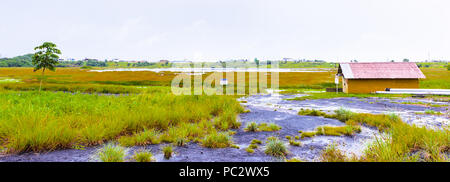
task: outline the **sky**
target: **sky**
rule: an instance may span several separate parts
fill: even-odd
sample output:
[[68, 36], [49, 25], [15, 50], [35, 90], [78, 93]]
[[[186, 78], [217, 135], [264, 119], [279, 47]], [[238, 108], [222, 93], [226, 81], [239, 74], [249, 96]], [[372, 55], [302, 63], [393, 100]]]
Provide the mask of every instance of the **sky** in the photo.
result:
[[286, 58], [319, 59], [329, 61], [383, 61], [409, 59], [414, 62], [430, 59], [450, 60], [450, 1], [444, 0], [281, 0], [119, 0], [0, 0], [0, 57], [12, 57], [34, 52], [33, 48], [46, 41], [55, 42], [63, 53], [61, 57], [81, 59], [85, 58], [139, 60], [157, 61], [162, 59], [175, 60], [210, 61], [236, 59], [251, 59], [272, 60]]

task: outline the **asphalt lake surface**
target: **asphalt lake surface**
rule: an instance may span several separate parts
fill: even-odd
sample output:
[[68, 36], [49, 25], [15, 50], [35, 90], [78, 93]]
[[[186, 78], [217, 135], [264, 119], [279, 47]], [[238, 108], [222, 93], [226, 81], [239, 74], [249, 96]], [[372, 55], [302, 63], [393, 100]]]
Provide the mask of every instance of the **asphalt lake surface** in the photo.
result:
[[[241, 148], [210, 149], [202, 147], [195, 143], [189, 143], [183, 147], [174, 147], [174, 155], [168, 160], [164, 159], [160, 148], [167, 144], [152, 145], [127, 148], [129, 158], [138, 150], [146, 149], [152, 152], [157, 162], [274, 162], [282, 160], [264, 154], [264, 143], [251, 154], [245, 150], [254, 138], [264, 142], [269, 136], [277, 136], [285, 142], [290, 153], [287, 158], [295, 157], [304, 161], [319, 161], [320, 154], [329, 144], [334, 144], [348, 155], [362, 155], [367, 146], [375, 140], [380, 134], [376, 128], [362, 126], [362, 132], [352, 137], [344, 136], [318, 136], [310, 138], [300, 139], [301, 146], [290, 146], [285, 136], [298, 136], [300, 131], [312, 131], [317, 127], [326, 125], [335, 126], [341, 126], [345, 124], [337, 120], [311, 116], [301, 116], [297, 114], [300, 109], [313, 109], [322, 110], [330, 113], [337, 109], [342, 108], [361, 113], [397, 113], [405, 122], [434, 129], [441, 129], [450, 125], [448, 110], [448, 103], [436, 102], [426, 99], [416, 99], [412, 98], [396, 99], [370, 98], [341, 98], [297, 101], [288, 99], [303, 96], [301, 95], [280, 95], [275, 93], [266, 95], [255, 95], [239, 99], [246, 108], [252, 112], [241, 114], [239, 118], [243, 125], [233, 136], [233, 142]], [[98, 161], [94, 153], [102, 146], [79, 149], [60, 150], [44, 153], [28, 153], [17, 155], [0, 156], [0, 161], [7, 162], [91, 162]], [[243, 130], [248, 122], [265, 123], [275, 123], [283, 128], [277, 132], [247, 132]], [[412, 105], [400, 103], [415, 102], [443, 105], [447, 107], [430, 107], [422, 104]], [[447, 114], [441, 115], [425, 115], [416, 113], [431, 110]]]

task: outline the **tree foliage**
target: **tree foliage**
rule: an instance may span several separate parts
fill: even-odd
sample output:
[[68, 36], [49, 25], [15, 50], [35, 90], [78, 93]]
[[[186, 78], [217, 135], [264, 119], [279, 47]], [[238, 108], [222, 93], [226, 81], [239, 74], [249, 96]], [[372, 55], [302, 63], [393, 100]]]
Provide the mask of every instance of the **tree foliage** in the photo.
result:
[[[34, 66], [34, 72], [39, 70], [42, 69], [42, 76], [44, 76], [45, 70], [48, 69], [52, 71], [55, 71], [55, 67], [58, 63], [60, 53], [62, 52], [60, 50], [56, 48], [56, 44], [49, 42], [45, 42], [40, 46], [36, 47], [35, 49], [37, 52], [33, 55], [32, 60], [32, 62]], [[39, 90], [39, 92], [41, 91], [42, 83], [43, 78], [41, 78]]]
[[46, 69], [50, 69], [48, 70], [54, 71], [57, 64], [58, 64], [59, 56], [62, 52], [60, 50], [56, 48], [56, 44], [49, 42], [44, 42], [43, 44], [35, 48], [37, 52], [33, 55], [32, 59], [32, 63], [34, 66], [34, 71], [35, 71], [42, 69], [44, 73]]

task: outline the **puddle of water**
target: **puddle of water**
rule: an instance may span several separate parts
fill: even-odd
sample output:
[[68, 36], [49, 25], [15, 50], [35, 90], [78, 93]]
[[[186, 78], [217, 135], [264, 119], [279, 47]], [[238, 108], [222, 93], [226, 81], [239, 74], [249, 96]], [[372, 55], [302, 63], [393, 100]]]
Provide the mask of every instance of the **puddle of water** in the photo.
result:
[[21, 81], [17, 79], [7, 78], [1, 78], [0, 76], [0, 84], [3, 83], [17, 83]]

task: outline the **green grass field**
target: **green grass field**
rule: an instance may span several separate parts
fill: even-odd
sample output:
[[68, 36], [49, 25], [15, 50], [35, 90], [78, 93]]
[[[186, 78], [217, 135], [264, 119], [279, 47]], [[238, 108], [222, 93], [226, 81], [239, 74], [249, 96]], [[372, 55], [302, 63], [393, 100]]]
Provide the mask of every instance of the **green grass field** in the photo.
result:
[[166, 141], [173, 141], [178, 137], [184, 137], [188, 140], [194, 140], [216, 130], [212, 125], [205, 125], [210, 130], [202, 130], [198, 133], [181, 132], [182, 129], [186, 129], [190, 126], [199, 127], [202, 122], [212, 120], [216, 118], [226, 118], [217, 122], [228, 122], [236, 117], [243, 110], [237, 101], [232, 97], [220, 96], [177, 96], [167, 93], [143, 93], [138, 95], [106, 96], [82, 94], [44, 92], [40, 93], [34, 92], [16, 92], [8, 91], [0, 93], [0, 145], [5, 147], [9, 153], [17, 153], [29, 151], [35, 152], [68, 148], [78, 145], [87, 146], [101, 144], [110, 140], [115, 140], [123, 136], [131, 136], [149, 130], [155, 130]]

